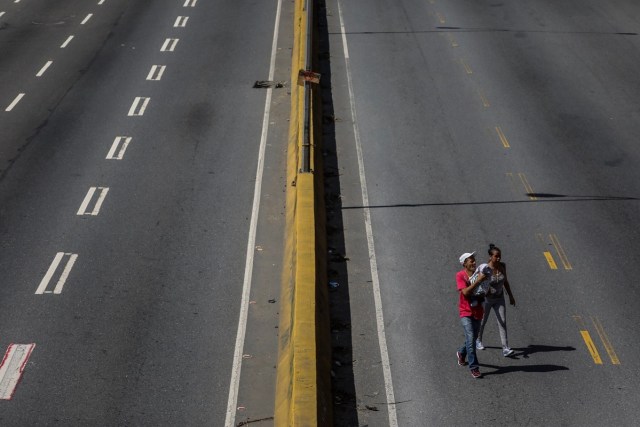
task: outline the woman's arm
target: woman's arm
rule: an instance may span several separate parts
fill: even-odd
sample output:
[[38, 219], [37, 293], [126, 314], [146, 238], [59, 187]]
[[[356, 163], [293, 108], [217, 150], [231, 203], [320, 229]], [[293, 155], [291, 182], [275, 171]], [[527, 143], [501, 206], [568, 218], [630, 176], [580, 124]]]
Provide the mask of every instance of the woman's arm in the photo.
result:
[[510, 305], [516, 305], [516, 302], [511, 290], [509, 282], [507, 276], [506, 268], [506, 264], [502, 263], [501, 264], [501, 265], [505, 279], [504, 280], [504, 287], [507, 292], [509, 299]]

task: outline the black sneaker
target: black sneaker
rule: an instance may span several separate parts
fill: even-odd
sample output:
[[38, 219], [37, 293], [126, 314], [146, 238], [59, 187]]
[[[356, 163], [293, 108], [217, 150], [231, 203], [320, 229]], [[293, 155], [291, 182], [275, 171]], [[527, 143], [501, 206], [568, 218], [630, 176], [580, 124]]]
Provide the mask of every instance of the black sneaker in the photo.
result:
[[462, 366], [466, 365], [466, 361], [465, 360], [466, 356], [460, 354], [460, 352], [455, 353], [457, 354], [458, 365]]
[[481, 377], [482, 375], [479, 370], [479, 369], [475, 368], [477, 369], [471, 369], [471, 373], [472, 377], [476, 379]]

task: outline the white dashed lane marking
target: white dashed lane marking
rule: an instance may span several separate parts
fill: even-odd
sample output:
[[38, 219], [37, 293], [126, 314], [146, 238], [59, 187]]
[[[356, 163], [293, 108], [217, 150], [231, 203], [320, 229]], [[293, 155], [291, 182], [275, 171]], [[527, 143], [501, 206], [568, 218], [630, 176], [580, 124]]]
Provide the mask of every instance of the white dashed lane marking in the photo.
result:
[[[132, 139], [132, 137], [124, 136], [117, 136], [114, 141], [105, 159], [112, 159], [119, 160], [123, 159], [126, 150], [128, 146]], [[120, 149], [117, 155], [115, 154], [119, 147]]]
[[143, 115], [150, 100], [150, 98], [146, 97], [136, 97], [133, 102], [128, 113], [128, 116], [141, 116]]
[[174, 27], [186, 27], [187, 22], [189, 18], [188, 16], [178, 16], [174, 24]]
[[85, 24], [90, 20], [93, 15], [92, 13], [89, 13], [84, 19], [81, 23], [81, 25], [84, 25]]
[[47, 61], [47, 62], [40, 70], [36, 75], [36, 77], [41, 77], [51, 65], [54, 62], [50, 60], [51, 61]]
[[164, 72], [166, 68], [166, 66], [162, 65], [153, 65], [150, 70], [147, 76], [146, 80], [159, 81], [160, 81]]
[[8, 112], [12, 110], [20, 101], [25, 95], [25, 93], [21, 93], [16, 96], [16, 97], [11, 103], [11, 104], [4, 110]]
[[[77, 215], [88, 215], [97, 216], [109, 190], [109, 187], [90, 187], [87, 194], [84, 199], [78, 211], [77, 210]], [[92, 200], [96, 190], [100, 190], [100, 193], [91, 211], [87, 211], [87, 209]]]
[[[55, 294], [60, 294], [67, 279], [79, 255], [77, 254], [58, 252], [54, 258], [47, 272], [40, 283], [35, 293], [38, 295], [54, 293]], [[48, 286], [62, 261], [66, 256], [68, 260], [59, 278], [53, 291], [47, 289]]]
[[173, 52], [179, 40], [180, 39], [174, 38], [167, 38], [163, 44], [160, 50], [161, 51], [165, 52], [166, 51]]
[[36, 344], [10, 344], [2, 360], [0, 367], [0, 399], [5, 400], [9, 400], [13, 397], [16, 388], [24, 371], [29, 358], [34, 349]]
[[195, 7], [197, 0], [185, 0], [183, 7]]
[[66, 48], [71, 41], [74, 37], [73, 35], [70, 35], [60, 47], [61, 48]]

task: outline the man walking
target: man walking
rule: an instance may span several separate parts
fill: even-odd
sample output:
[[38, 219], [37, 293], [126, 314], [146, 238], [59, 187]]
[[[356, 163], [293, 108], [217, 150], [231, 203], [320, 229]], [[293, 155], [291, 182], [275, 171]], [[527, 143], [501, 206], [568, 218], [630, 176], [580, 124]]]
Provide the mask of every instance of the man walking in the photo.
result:
[[475, 344], [484, 312], [483, 309], [483, 304], [472, 300], [474, 290], [486, 276], [480, 272], [478, 277], [471, 283], [470, 279], [476, 269], [475, 252], [462, 254], [459, 259], [463, 269], [456, 274], [457, 289], [459, 293], [459, 312], [465, 336], [465, 343], [457, 352], [458, 365], [464, 366], [468, 360], [470, 371], [473, 378], [480, 378], [481, 374], [479, 370], [479, 365], [476, 354], [476, 348]]

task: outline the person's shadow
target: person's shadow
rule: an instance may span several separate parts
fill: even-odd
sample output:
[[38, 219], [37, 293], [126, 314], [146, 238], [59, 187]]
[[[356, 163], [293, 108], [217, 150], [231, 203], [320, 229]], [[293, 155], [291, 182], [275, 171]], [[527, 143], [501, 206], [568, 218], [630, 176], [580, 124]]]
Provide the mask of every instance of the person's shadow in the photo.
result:
[[[531, 372], [536, 373], [551, 372], [565, 370], [569, 370], [569, 368], [565, 366], [549, 364], [514, 366], [499, 366], [480, 363], [480, 366], [496, 369], [494, 371], [488, 372], [483, 372], [483, 376], [506, 374], [514, 372]], [[508, 357], [512, 359], [528, 359], [533, 354], [543, 352], [566, 351], [575, 351], [576, 347], [566, 346], [530, 345], [528, 347], [522, 348], [512, 348], [516, 352], [511, 356]]]

